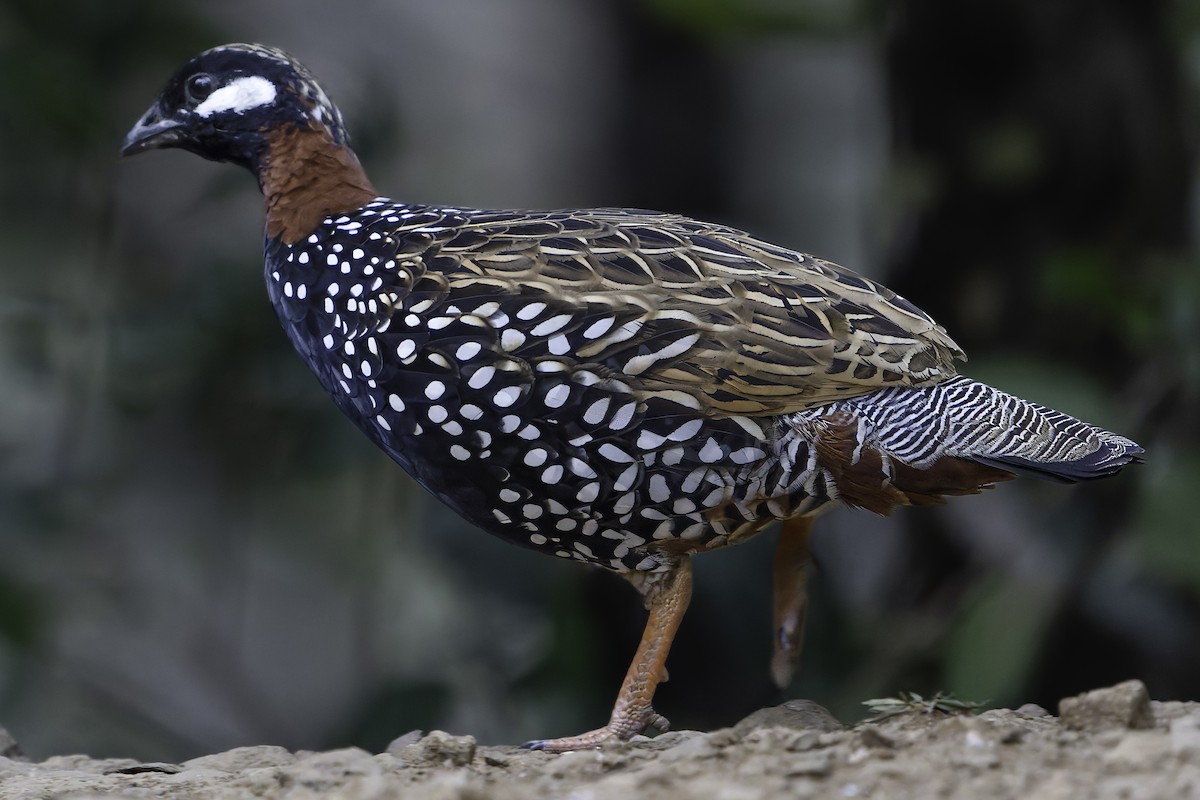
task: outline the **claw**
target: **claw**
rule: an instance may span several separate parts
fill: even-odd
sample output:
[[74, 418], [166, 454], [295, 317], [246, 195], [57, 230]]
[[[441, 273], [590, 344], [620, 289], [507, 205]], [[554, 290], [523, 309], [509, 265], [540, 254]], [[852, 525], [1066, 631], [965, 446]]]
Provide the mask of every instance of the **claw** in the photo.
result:
[[666, 717], [654, 711], [652, 707], [647, 707], [645, 711], [636, 717], [631, 716], [614, 717], [607, 726], [580, 735], [555, 739], [532, 740], [519, 746], [523, 749], [536, 750], [553, 753], [559, 753], [577, 750], [598, 748], [609, 742], [625, 741], [651, 728], [656, 729], [660, 734], [670, 730], [670, 722]]

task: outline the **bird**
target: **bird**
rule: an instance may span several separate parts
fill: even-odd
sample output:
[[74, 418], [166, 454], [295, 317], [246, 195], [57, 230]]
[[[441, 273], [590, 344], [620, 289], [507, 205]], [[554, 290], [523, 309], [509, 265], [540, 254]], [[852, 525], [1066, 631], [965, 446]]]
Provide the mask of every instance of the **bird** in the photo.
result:
[[305, 66], [276, 47], [239, 43], [208, 49], [180, 66], [122, 142], [122, 156], [168, 147], [247, 168], [256, 178], [265, 201], [264, 277], [271, 304], [295, 349], [342, 412], [425, 489], [476, 527], [513, 544], [618, 573], [640, 592], [648, 613], [645, 630], [605, 726], [578, 735], [531, 741], [525, 746], [552, 752], [592, 748], [670, 726], [651, 704], [692, 591], [692, 557], [747, 540], [773, 523], [782, 523], [773, 565], [775, 682], [786, 685], [797, 662], [807, 606], [806, 577], [813, 520], [839, 505], [880, 513], [973, 493], [1020, 474], [1071, 483], [1108, 476], [1141, 459], [1144, 450], [1132, 440], [959, 374], [955, 362], [966, 358], [946, 330], [911, 302], [875, 281], [828, 261], [776, 245], [733, 228], [674, 214], [630, 209], [492, 210], [402, 202], [376, 191], [353, 150], [342, 114]]

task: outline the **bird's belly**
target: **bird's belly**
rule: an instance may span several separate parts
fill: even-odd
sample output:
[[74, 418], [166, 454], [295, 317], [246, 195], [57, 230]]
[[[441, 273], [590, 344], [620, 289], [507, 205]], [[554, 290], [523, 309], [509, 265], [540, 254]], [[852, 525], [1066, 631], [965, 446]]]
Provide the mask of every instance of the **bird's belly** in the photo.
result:
[[822, 471], [815, 469], [804, 440], [776, 438], [774, 431], [754, 422], [699, 417], [665, 401], [635, 399], [615, 386], [575, 384], [565, 377], [536, 378], [528, 383], [463, 379], [461, 375], [400, 372], [383, 381], [348, 380], [340, 370], [329, 370], [322, 381], [349, 417], [420, 484], [463, 517], [496, 537], [543, 552], [620, 571], [658, 569], [676, 552], [704, 550], [735, 543], [777, 519], [804, 512], [829, 500]]

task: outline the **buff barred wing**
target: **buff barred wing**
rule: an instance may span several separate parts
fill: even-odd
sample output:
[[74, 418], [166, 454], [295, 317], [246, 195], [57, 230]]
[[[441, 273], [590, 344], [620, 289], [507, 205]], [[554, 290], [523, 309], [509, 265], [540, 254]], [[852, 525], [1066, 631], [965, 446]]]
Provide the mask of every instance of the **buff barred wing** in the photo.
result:
[[573, 211], [541, 213], [427, 211], [430, 219], [422, 226], [433, 238], [453, 234], [425, 255], [426, 281], [436, 285], [431, 296], [459, 307], [468, 295], [479, 305], [491, 300], [504, 315], [521, 320], [520, 329], [501, 331], [503, 349], [525, 359], [570, 354], [576, 362], [601, 364], [642, 398], [660, 397], [713, 416], [786, 414], [888, 387], [930, 385], [954, 376], [953, 359], [963, 357], [958, 347], [929, 316], [890, 290], [837, 265], [757, 240], [740, 231], [672, 215], [626, 210]]

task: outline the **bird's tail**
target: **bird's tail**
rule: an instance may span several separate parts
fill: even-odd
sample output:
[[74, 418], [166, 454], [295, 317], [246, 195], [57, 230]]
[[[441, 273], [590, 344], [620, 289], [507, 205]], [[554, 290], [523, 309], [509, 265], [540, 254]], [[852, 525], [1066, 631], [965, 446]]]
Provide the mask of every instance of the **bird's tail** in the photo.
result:
[[846, 502], [885, 512], [898, 504], [939, 502], [941, 495], [970, 493], [1019, 473], [1068, 483], [1108, 476], [1137, 461], [1144, 450], [1135, 442], [1062, 413], [960, 376], [933, 386], [889, 388], [836, 403], [833, 408], [822, 409], [827, 425], [816, 443], [827, 452], [821, 463], [841, 462], [842, 480], [836, 481]]

